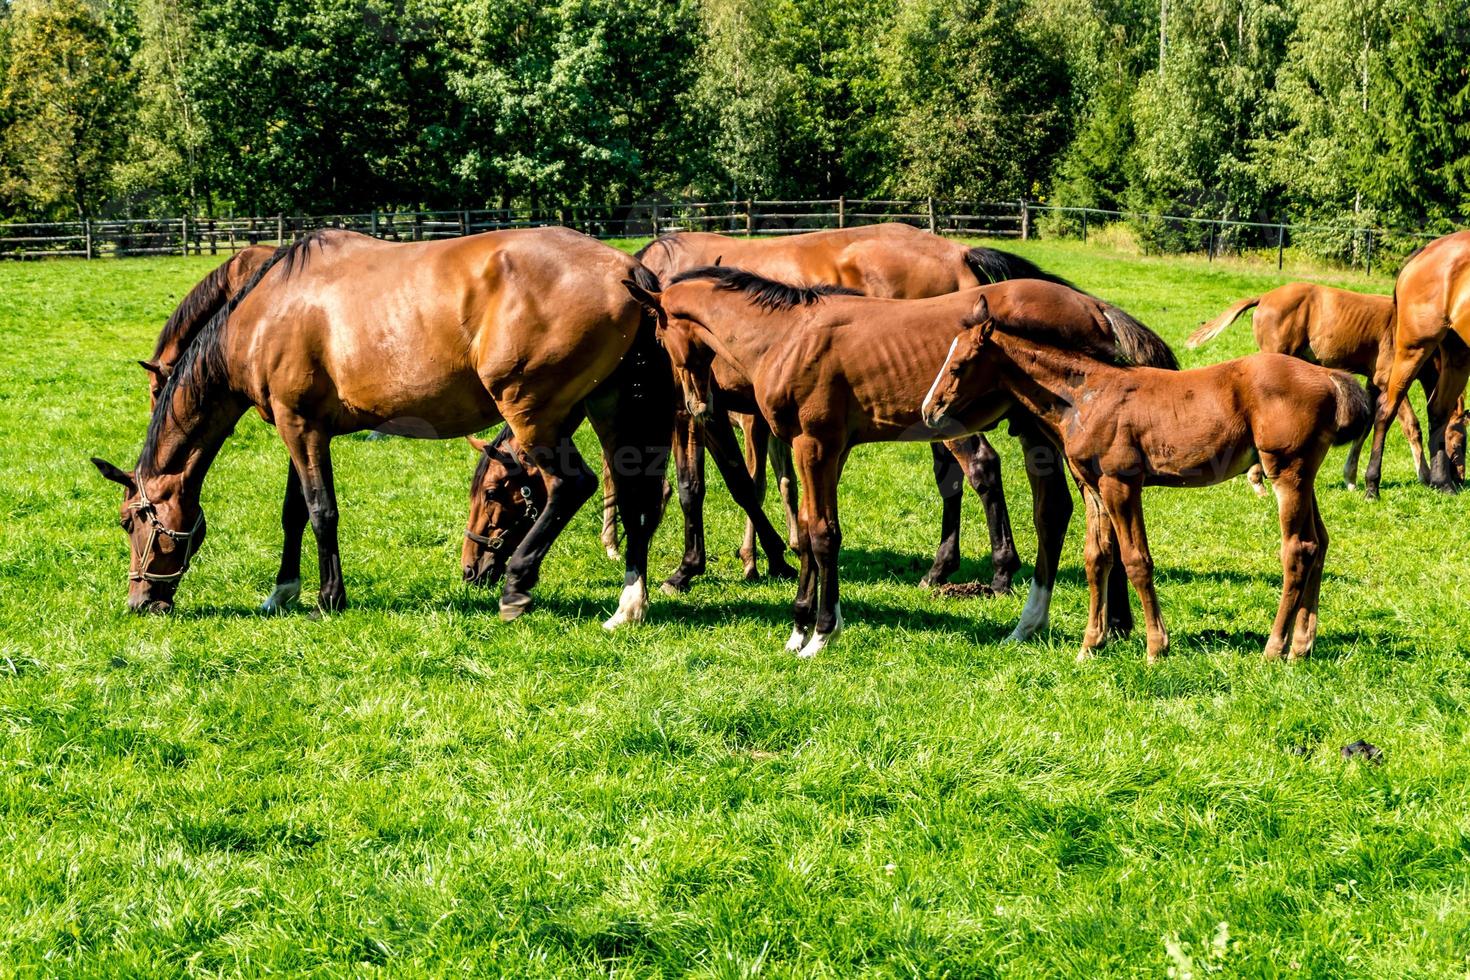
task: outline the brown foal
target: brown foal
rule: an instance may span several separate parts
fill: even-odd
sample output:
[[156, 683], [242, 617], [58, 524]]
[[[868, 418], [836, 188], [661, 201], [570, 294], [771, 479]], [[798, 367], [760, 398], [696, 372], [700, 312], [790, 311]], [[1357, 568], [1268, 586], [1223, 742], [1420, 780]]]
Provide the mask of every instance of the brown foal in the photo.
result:
[[1213, 366], [1178, 372], [1117, 365], [1091, 351], [1054, 347], [1055, 339], [981, 296], [922, 403], [925, 422], [937, 428], [953, 415], [971, 420], [1016, 404], [1038, 420], [1061, 450], [1086, 502], [1086, 567], [1091, 599], [1079, 660], [1101, 648], [1107, 640], [1107, 577], [1117, 553], [1142, 602], [1147, 632], [1147, 657], [1150, 663], [1167, 654], [1169, 640], [1155, 590], [1142, 506], [1142, 490], [1146, 485], [1205, 486], [1234, 477], [1259, 458], [1270, 478], [1279, 504], [1284, 582], [1282, 597], [1265, 652], [1267, 659], [1280, 658], [1290, 642], [1289, 660], [1308, 656], [1315, 640], [1320, 587], [1328, 537], [1315, 500], [1315, 477], [1329, 448], [1357, 438], [1373, 416], [1366, 391], [1349, 375], [1275, 353], [1257, 354]]
[[[1370, 397], [1376, 402], [1379, 393], [1373, 382], [1380, 351], [1392, 345], [1394, 301], [1391, 296], [1362, 293], [1298, 281], [1239, 301], [1194, 332], [1185, 343], [1192, 349], [1215, 338], [1244, 313], [1254, 308], [1252, 327], [1259, 350], [1286, 354], [1328, 367], [1346, 370], [1366, 378]], [[1397, 415], [1422, 483], [1430, 482], [1421, 429], [1408, 400], [1401, 402]], [[1356, 487], [1359, 457], [1366, 434], [1351, 446], [1344, 465], [1344, 480], [1350, 490]], [[1432, 396], [1439, 370], [1428, 361], [1417, 378], [1427, 397]], [[1261, 466], [1253, 465], [1247, 475], [1259, 495], [1267, 492], [1261, 481]], [[1459, 449], [1463, 451], [1464, 421], [1458, 412]]]
[[642, 618], [647, 602], [646, 549], [660, 517], [672, 406], [671, 369], [654, 336], [655, 325], [619, 283], [625, 277], [654, 282], [633, 258], [567, 229], [532, 229], [492, 233], [445, 241], [397, 245], [338, 230], [318, 233], [273, 254], [235, 296], [198, 330], [159, 393], [138, 465], [132, 473], [94, 459], [102, 474], [126, 488], [120, 517], [133, 547], [129, 604], [135, 610], [171, 608], [174, 592], [206, 533], [199, 493], [214, 457], [240, 417], [253, 406], [287, 444], [318, 547], [321, 607], [339, 609], [346, 603], [337, 544], [337, 512], [329, 444], [333, 436], [370, 428], [435, 439], [463, 435], [503, 419], [550, 486], [547, 504], [512, 554], [494, 558], [494, 573], [506, 573], [500, 613], [509, 620], [527, 610], [544, 554], [574, 512], [598, 484], [570, 440], [584, 413], [604, 412], [613, 454], [628, 461], [615, 472], [628, 543], [623, 593], [608, 628]]
[[[823, 649], [842, 629], [838, 589], [838, 554], [842, 538], [837, 510], [837, 484], [849, 453], [856, 444], [889, 441], [933, 442], [968, 435], [996, 422], [1003, 413], [973, 418], [962, 414], [941, 428], [930, 427], [920, 416], [919, 406], [963, 319], [982, 293], [1020, 320], [1054, 332], [1064, 342], [1083, 342], [1136, 361], [1173, 363], [1164, 341], [1117, 308], [1062, 285], [1035, 280], [1015, 280], [922, 300], [893, 300], [835, 294], [832, 287], [792, 287], [731, 267], [710, 267], [680, 274], [657, 295], [629, 282], [624, 284], [658, 316], [660, 335], [681, 380], [689, 413], [696, 418], [709, 411], [714, 386], [749, 401], [769, 422], [776, 437], [790, 444], [801, 485], [798, 524], [799, 582], [789, 648], [808, 658]], [[1039, 548], [1031, 594], [1012, 639], [1023, 640], [1045, 627], [1057, 560], [1073, 505], [1063, 476], [1030, 466]], [[1045, 452], [1044, 440], [1023, 421], [1017, 430], [1031, 459]]]
[[1369, 463], [1365, 475], [1365, 493], [1370, 499], [1378, 496], [1383, 448], [1389, 423], [1406, 397], [1410, 385], [1435, 355], [1439, 354], [1440, 370], [1426, 413], [1430, 431], [1428, 448], [1430, 485], [1447, 492], [1458, 490], [1459, 482], [1445, 434], [1470, 374], [1470, 230], [1439, 238], [1409, 258], [1396, 279], [1393, 342], [1379, 362], [1375, 382], [1385, 395], [1379, 403]]

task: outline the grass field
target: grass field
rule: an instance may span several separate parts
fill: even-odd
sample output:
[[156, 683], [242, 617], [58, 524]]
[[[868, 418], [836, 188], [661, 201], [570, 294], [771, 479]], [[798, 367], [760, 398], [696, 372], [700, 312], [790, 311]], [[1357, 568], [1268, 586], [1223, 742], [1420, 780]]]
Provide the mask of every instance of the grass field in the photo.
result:
[[[115, 522], [119, 494], [86, 461], [94, 453], [131, 467], [146, 425], [142, 358], [178, 297], [211, 267], [208, 259], [0, 265], [0, 971], [22, 975], [405, 974], [1010, 975], [1464, 976], [1470, 966], [1470, 696], [1465, 499], [1437, 496], [1414, 483], [1401, 436], [1390, 437], [1383, 499], [1371, 504], [1340, 486], [1341, 449], [1323, 469], [1321, 500], [1331, 536], [1316, 657], [1305, 665], [1266, 665], [1259, 657], [1280, 590], [1275, 508], [1238, 481], [1204, 491], [1149, 491], [1146, 514], [1174, 656], [1146, 669], [1141, 636], [1080, 667], [1073, 660], [1086, 616], [1079, 515], [1070, 536], [1047, 641], [1003, 647], [1025, 596], [945, 601], [917, 589], [939, 529], [926, 448], [861, 448], [843, 484], [845, 636], [816, 662], [784, 655], [791, 588], [739, 582], [736, 509], [716, 490], [709, 501], [712, 572], [685, 598], [656, 597], [648, 625], [609, 636], [598, 625], [614, 606], [622, 575], [597, 546], [598, 507], [585, 507], [548, 558], [535, 612], [508, 626], [497, 621], [495, 596], [460, 585], [457, 562], [472, 457], [463, 442], [339, 439], [335, 452], [350, 611], [326, 618], [254, 615], [274, 576], [286, 453], [271, 429], [249, 416], [222, 453], [205, 491], [211, 532], [170, 618], [125, 614], [127, 545]], [[1271, 268], [1121, 257], [1075, 245], [1033, 241], [1014, 249], [1126, 308], [1163, 333], [1192, 365], [1249, 351], [1245, 323], [1202, 351], [1183, 351], [1182, 337], [1231, 301], [1285, 280]], [[1027, 493], [1014, 441], [999, 437], [1023, 556], [1034, 554]], [[967, 498], [965, 579], [985, 574], [983, 521]], [[681, 524], [673, 511], [656, 541], [655, 574], [677, 564]], [[1342, 758], [1338, 748], [1361, 737], [1383, 748], [1382, 766]], [[1328, 279], [1386, 293], [1390, 279]]]

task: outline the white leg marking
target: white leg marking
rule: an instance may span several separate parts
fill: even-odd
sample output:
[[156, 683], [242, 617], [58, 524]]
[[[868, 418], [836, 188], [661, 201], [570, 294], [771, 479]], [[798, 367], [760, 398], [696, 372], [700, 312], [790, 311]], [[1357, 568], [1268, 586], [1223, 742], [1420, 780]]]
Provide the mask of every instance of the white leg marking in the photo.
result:
[[1038, 632], [1046, 629], [1049, 624], [1049, 609], [1051, 597], [1051, 589], [1033, 580], [1019, 622], [1006, 642], [1020, 643], [1030, 639]]
[[618, 609], [603, 625], [605, 629], [612, 631], [625, 624], [643, 622], [648, 604], [648, 591], [644, 579], [636, 571], [628, 570], [625, 574], [625, 585], [620, 598]]
[[788, 652], [798, 652], [806, 645], [806, 634], [799, 628], [794, 628], [792, 633], [785, 645], [784, 649]]
[[288, 608], [295, 603], [299, 596], [301, 587], [300, 578], [277, 584], [271, 594], [262, 604], [260, 608], [261, 612], [271, 614], [284, 612]]
[[843, 628], [843, 622], [839, 603], [835, 610], [836, 615], [834, 627], [831, 631], [825, 634], [818, 632], [802, 647], [798, 654], [798, 658], [809, 659], [814, 657], [839, 636]]

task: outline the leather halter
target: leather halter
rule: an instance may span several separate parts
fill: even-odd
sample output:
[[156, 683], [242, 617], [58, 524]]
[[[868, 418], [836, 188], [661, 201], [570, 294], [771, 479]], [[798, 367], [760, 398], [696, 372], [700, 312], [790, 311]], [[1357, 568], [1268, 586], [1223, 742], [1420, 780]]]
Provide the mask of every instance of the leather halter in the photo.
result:
[[[498, 551], [504, 546], [506, 536], [509, 532], [510, 528], [500, 529], [498, 534], [491, 536], [479, 534], [467, 529], [464, 536], [469, 540], [487, 547], [492, 551]], [[534, 520], [540, 515], [532, 500], [530, 486], [523, 485], [520, 490], [524, 504], [524, 512], [521, 520]]]
[[[192, 529], [188, 531], [176, 531], [165, 526], [158, 517], [155, 505], [149, 500], [140, 481], [137, 485], [139, 500], [130, 507], [140, 518], [146, 515], [150, 523], [150, 533], [138, 564], [139, 571], [130, 571], [129, 580], [162, 583], [177, 583], [189, 569], [192, 559], [198, 548], [198, 536], [205, 522], [205, 516], [202, 507]], [[145, 570], [160, 535], [166, 536], [177, 543], [182, 541], [184, 550], [183, 566], [177, 571], [170, 573], [153, 573]]]

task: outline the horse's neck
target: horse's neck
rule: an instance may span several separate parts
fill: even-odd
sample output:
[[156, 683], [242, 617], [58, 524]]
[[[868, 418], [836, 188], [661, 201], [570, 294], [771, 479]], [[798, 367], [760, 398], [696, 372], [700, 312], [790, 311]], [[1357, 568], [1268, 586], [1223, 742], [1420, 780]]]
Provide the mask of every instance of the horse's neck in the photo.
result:
[[1075, 352], [1008, 337], [1001, 339], [997, 333], [997, 341], [1006, 355], [1001, 361], [1001, 371], [1010, 394], [1033, 414], [1050, 423], [1059, 424], [1064, 414], [1080, 404], [1084, 390], [1095, 386], [1120, 369]]
[[[739, 297], [731, 295], [717, 297], [718, 315], [706, 320], [706, 328], [724, 349], [716, 352], [721, 356], [733, 362], [733, 366], [749, 381], [753, 381], [755, 375], [775, 344], [793, 332], [791, 328], [773, 323], [773, 317], [781, 314], [768, 314]], [[712, 321], [716, 326], [708, 326]]]
[[181, 404], [179, 396], [175, 396], [175, 411], [165, 411], [159, 436], [156, 442], [152, 460], [145, 466], [141, 460], [139, 469], [153, 476], [180, 480], [186, 496], [197, 495], [209, 468], [222, 445], [248, 407], [248, 402], [240, 395], [216, 385], [218, 390], [206, 392], [198, 398], [184, 400], [196, 402], [193, 406]]

